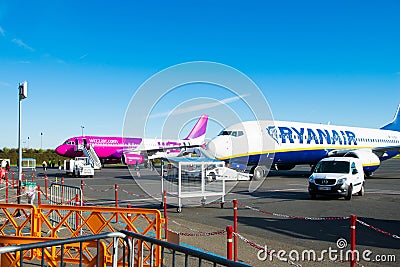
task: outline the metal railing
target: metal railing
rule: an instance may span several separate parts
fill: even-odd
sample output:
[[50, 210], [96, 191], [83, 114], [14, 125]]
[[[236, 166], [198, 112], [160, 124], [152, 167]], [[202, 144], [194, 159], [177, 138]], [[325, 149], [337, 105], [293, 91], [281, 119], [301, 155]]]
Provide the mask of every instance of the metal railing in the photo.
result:
[[[64, 264], [68, 262], [68, 257], [70, 257], [68, 249], [68, 245], [75, 244], [79, 244], [79, 266], [85, 266], [89, 263], [85, 259], [86, 256], [83, 247], [85, 243], [96, 242], [92, 252], [96, 258], [92, 259], [96, 262], [94, 266], [105, 266], [104, 251], [101, 244], [102, 240], [109, 239], [113, 239], [112, 267], [117, 267], [119, 262], [123, 266], [133, 267], [132, 254], [133, 250], [131, 241], [124, 233], [118, 232], [113, 232], [111, 233], [107, 233], [64, 239], [48, 241], [19, 245], [8, 246], [0, 248], [0, 254], [7, 253], [14, 253], [16, 257], [12, 257], [19, 261], [19, 266], [32, 266], [33, 263], [36, 266], [48, 266], [47, 262], [52, 261], [55, 259], [52, 255], [51, 251], [59, 248], [61, 251], [60, 256], [53, 264], [59, 263], [61, 264], [56, 266], [64, 266]], [[41, 255], [40, 262], [32, 256], [32, 261], [27, 260], [26, 257], [20, 256], [28, 253], [35, 253]], [[122, 252], [122, 261], [119, 261], [119, 256], [118, 252]], [[95, 262], [91, 262], [92, 265]]]
[[[133, 251], [135, 266], [155, 266], [154, 261], [152, 257], [155, 246], [160, 246], [163, 262], [163, 266], [202, 266], [207, 263], [214, 266], [250, 267], [251, 266], [244, 263], [231, 261], [220, 256], [208, 253], [182, 246], [132, 232], [121, 230], [120, 232], [133, 239], [132, 244], [138, 243], [137, 250], [139, 251]], [[144, 246], [144, 244], [151, 245], [148, 247]], [[197, 261], [195, 262], [190, 262], [190, 260]], [[168, 250], [170, 252], [168, 258]]]
[[[113, 246], [111, 257], [113, 267], [122, 266], [132, 267], [137, 266], [220, 266], [247, 267], [251, 266], [244, 263], [231, 261], [220, 256], [208, 253], [171, 243], [147, 236], [128, 231], [122, 230], [121, 231], [64, 239], [55, 240], [19, 245], [6, 246], [0, 248], [0, 254], [11, 254], [7, 264], [16, 265], [18, 261], [20, 266], [48, 266], [50, 261], [55, 266], [63, 266], [67, 263], [82, 266], [106, 266], [106, 261], [104, 251], [104, 240], [111, 239], [113, 241], [107, 243]], [[162, 265], [153, 254], [157, 247], [161, 248], [162, 260]], [[78, 252], [77, 260], [71, 261], [71, 247]], [[89, 245], [91, 248], [90, 253], [90, 257], [87, 256]], [[26, 254], [35, 255], [38, 257], [26, 257]], [[59, 250], [61, 253], [55, 253], [54, 250]], [[55, 258], [55, 254], [60, 255]]]
[[[50, 187], [50, 195], [49, 204], [54, 205], [83, 206], [82, 195], [82, 190], [80, 187], [63, 184], [56, 183], [52, 183]], [[77, 217], [79, 213], [73, 213], [68, 219], [67, 223], [74, 229], [77, 229], [78, 225]], [[50, 220], [55, 224], [60, 223], [60, 219], [56, 212], [53, 212], [50, 217]], [[59, 211], [64, 217], [69, 211]]]

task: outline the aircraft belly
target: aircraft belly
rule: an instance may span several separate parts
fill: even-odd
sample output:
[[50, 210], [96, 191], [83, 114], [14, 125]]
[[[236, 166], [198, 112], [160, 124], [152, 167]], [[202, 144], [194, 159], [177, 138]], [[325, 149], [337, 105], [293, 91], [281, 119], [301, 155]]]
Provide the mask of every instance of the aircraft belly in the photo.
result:
[[266, 165], [271, 163], [273, 157], [273, 163], [292, 164], [312, 164], [317, 162], [328, 155], [326, 150], [303, 150], [301, 151], [277, 152], [274, 154], [255, 154], [247, 156], [241, 156], [230, 159], [231, 162], [253, 165]]

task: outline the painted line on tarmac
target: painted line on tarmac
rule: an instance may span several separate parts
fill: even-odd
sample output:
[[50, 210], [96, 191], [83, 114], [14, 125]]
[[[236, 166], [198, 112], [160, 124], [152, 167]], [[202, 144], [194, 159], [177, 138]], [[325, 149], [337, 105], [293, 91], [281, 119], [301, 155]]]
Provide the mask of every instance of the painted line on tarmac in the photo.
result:
[[[234, 200], [232, 199], [243, 200], [247, 200], [252, 199], [250, 200], [264, 199], [269, 197], [267, 196], [254, 196], [250, 195], [244, 196], [242, 194], [234, 193], [236, 192], [231, 192], [227, 194], [226, 194], [225, 198], [227, 198], [229, 195], [229, 199], [225, 199], [225, 202], [230, 201]], [[306, 191], [296, 188], [290, 188], [288, 189], [279, 189], [267, 191], [266, 193], [272, 193], [270, 194], [279, 193], [284, 193], [285, 191], [298, 192], [304, 192]], [[234, 197], [238, 195], [241, 195], [241, 197]]]
[[377, 190], [365, 190], [366, 193], [371, 194], [385, 194], [396, 195], [400, 195], [400, 191], [390, 190], [379, 189]]
[[293, 191], [297, 191], [301, 192], [305, 191], [299, 188], [289, 188], [287, 189], [280, 189], [270, 190], [273, 192], [280, 192]]

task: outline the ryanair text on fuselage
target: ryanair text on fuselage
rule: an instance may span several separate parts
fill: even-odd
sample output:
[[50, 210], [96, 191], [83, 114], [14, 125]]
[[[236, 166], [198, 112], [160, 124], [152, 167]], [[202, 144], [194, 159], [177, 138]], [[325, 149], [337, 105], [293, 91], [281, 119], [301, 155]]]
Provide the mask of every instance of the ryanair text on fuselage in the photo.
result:
[[311, 144], [315, 144], [322, 145], [320, 144], [339, 145], [357, 145], [357, 141], [355, 133], [351, 131], [345, 130], [335, 130], [304, 128], [268, 126], [266, 129], [269, 135], [278, 143], [288, 143]]

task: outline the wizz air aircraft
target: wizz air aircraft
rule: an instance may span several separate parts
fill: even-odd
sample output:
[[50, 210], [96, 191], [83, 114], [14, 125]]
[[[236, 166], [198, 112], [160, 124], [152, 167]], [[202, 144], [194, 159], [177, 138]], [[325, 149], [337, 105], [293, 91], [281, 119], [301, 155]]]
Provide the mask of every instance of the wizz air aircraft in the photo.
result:
[[168, 140], [156, 139], [134, 138], [95, 136], [81, 136], [69, 138], [62, 144], [56, 148], [56, 153], [62, 156], [73, 158], [83, 156], [87, 156], [92, 159], [97, 157], [102, 164], [107, 163], [123, 163], [128, 165], [137, 163], [140, 164], [151, 159], [176, 156], [180, 153], [182, 149], [186, 148], [202, 146], [204, 143], [208, 119], [208, 115], [202, 115], [196, 123], [187, 137], [180, 140]]
[[222, 160], [238, 168], [250, 166], [255, 179], [265, 177], [268, 168], [279, 170], [290, 170], [297, 165], [308, 164], [312, 166], [325, 157], [336, 156], [347, 156], [360, 158], [365, 172], [368, 177], [380, 166], [380, 162], [393, 157], [400, 153], [400, 104], [393, 121], [379, 129], [375, 129], [328, 125], [282, 121], [249, 121], [236, 124], [225, 129], [216, 137], [208, 143], [207, 148], [217, 159]]

